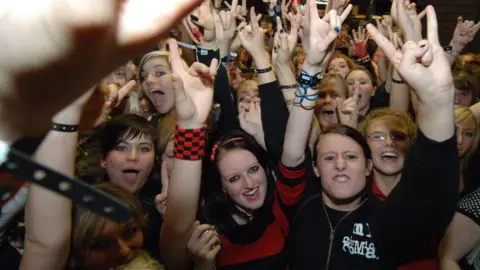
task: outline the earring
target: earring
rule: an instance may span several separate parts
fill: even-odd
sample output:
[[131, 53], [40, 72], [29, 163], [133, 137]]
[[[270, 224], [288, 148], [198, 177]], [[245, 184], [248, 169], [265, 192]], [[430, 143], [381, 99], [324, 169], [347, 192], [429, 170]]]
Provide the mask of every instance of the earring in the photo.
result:
[[224, 193], [224, 201], [227, 201], [228, 200], [228, 196], [225, 190]]

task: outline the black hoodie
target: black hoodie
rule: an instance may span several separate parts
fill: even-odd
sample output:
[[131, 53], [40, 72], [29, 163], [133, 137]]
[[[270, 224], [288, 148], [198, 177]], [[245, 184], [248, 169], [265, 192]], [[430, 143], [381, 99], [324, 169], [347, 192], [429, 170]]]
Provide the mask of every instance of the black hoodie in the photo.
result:
[[[455, 136], [443, 142], [431, 141], [420, 130], [405, 161], [401, 179], [386, 201], [382, 202], [366, 196], [362, 204], [353, 211], [348, 213], [330, 209], [324, 203], [321, 194], [311, 197], [301, 206], [292, 223], [287, 243], [289, 265], [291, 270], [306, 269], [332, 269], [336, 270], [349, 269], [394, 269], [399, 265], [416, 259], [418, 251], [429, 245], [437, 245], [453, 215], [458, 195], [459, 175], [460, 166]], [[330, 222], [334, 231], [330, 229]]]

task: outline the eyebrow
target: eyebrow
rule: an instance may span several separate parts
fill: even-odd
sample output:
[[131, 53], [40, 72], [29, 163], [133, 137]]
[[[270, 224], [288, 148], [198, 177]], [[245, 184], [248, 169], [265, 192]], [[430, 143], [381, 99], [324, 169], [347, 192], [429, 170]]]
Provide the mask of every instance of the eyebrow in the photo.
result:
[[[260, 166], [259, 162], [255, 162], [247, 166], [249, 168], [255, 166]], [[233, 176], [238, 174], [238, 172], [234, 172], [236, 173], [233, 173], [227, 176], [226, 179], [228, 179], [232, 177]]]

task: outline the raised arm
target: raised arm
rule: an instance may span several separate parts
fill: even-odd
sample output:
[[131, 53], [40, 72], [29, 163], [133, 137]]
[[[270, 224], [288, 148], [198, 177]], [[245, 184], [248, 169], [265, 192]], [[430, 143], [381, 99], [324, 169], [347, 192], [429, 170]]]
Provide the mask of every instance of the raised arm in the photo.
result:
[[309, 47], [308, 51], [304, 48], [306, 58], [302, 70], [302, 81], [298, 81], [298, 91], [293, 102], [294, 106], [291, 111], [287, 125], [287, 130], [285, 136], [284, 149], [281, 160], [284, 165], [288, 167], [294, 167], [298, 165], [303, 161], [313, 116], [313, 111], [318, 94], [316, 90], [312, 88], [315, 77], [322, 73], [324, 68], [323, 64], [327, 54], [330, 45], [338, 35], [342, 23], [348, 15], [352, 6], [348, 6], [341, 16], [337, 16], [336, 10], [332, 10], [322, 19], [319, 18], [315, 0], [309, 0], [307, 14], [309, 17]]
[[160, 240], [161, 257], [169, 269], [189, 269], [190, 261], [187, 251], [187, 243], [189, 239], [191, 227], [195, 220], [198, 206], [201, 178], [202, 159], [204, 154], [206, 130], [204, 126], [212, 106], [213, 98], [213, 79], [219, 62], [214, 59], [209, 67], [199, 63], [194, 63], [188, 71], [184, 71], [177, 48], [178, 46], [176, 40], [171, 40], [169, 44], [172, 57], [172, 65], [175, 96], [175, 105], [179, 119], [175, 137], [175, 160], [171, 177], [169, 183], [167, 205]]
[[[70, 247], [72, 205], [71, 200], [35, 184], [32, 182], [29, 189], [25, 213], [26, 231], [24, 255], [21, 264], [20, 269], [43, 269], [47, 270], [54, 269], [65, 269]], [[74, 174], [76, 146], [78, 134], [77, 132], [68, 132], [51, 130], [41, 144], [34, 156], [35, 160], [55, 170], [71, 176]], [[92, 92], [88, 92], [74, 103], [57, 114], [53, 119], [53, 123], [57, 124], [78, 126], [79, 124], [83, 105], [90, 96]]]

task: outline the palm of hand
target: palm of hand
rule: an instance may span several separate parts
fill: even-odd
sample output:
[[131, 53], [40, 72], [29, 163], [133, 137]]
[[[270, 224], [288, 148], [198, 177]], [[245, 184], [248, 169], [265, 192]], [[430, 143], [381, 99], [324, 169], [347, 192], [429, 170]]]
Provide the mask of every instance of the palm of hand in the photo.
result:
[[[185, 115], [182, 115], [182, 118], [191, 119], [198, 123], [204, 123], [207, 119], [209, 115], [213, 101], [213, 85], [207, 80], [203, 80], [188, 73], [184, 73], [181, 77], [183, 81], [186, 94], [190, 97], [192, 103], [187, 105], [185, 109]], [[179, 117], [180, 119], [180, 112]]]
[[305, 58], [314, 63], [318, 63], [322, 61], [328, 48], [329, 44], [326, 40], [328, 34], [330, 29], [330, 24], [318, 18], [311, 22], [310, 26], [309, 43], [310, 44], [308, 53], [309, 55]]
[[416, 63], [406, 70], [399, 70], [399, 72], [402, 77], [409, 78], [408, 82], [414, 90], [420, 101], [424, 101], [429, 100], [446, 97], [452, 94], [453, 89], [453, 79], [451, 75], [450, 66], [445, 56], [443, 48], [438, 44], [431, 44], [434, 56], [433, 61], [429, 67], [425, 67], [420, 63]]

